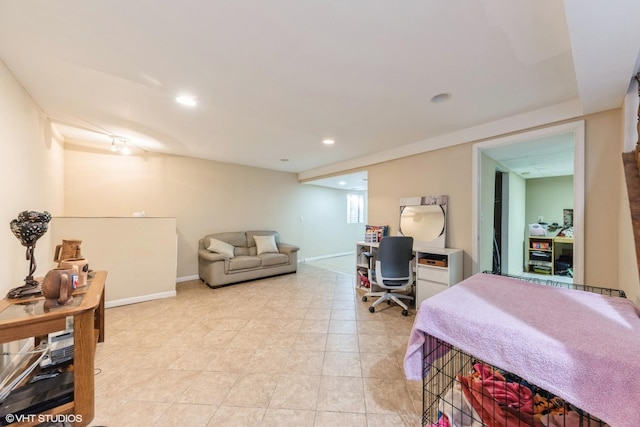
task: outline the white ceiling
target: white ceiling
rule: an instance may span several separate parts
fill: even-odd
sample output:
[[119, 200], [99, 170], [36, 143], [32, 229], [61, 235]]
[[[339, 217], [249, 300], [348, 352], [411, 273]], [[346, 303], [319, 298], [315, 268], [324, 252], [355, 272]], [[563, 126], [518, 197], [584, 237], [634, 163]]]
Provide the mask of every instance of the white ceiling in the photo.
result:
[[526, 179], [573, 175], [574, 171], [574, 133], [569, 133], [542, 138], [484, 149], [482, 153], [499, 162], [508, 169]]
[[368, 171], [360, 171], [351, 173], [312, 180], [304, 183], [337, 189], [359, 191], [368, 191]]
[[[597, 0], [483, 0], [467, 2], [436, 0], [335, 0], [313, 1], [285, 0], [188, 0], [159, 2], [151, 0], [3, 0], [0, 4], [0, 58], [69, 141], [98, 144], [108, 150], [111, 134], [126, 138], [141, 149], [190, 156], [299, 173], [401, 147], [505, 118], [577, 100], [584, 114], [619, 107], [636, 71], [640, 41], [640, 1], [630, 0], [603, 3]], [[184, 92], [197, 96], [198, 106], [189, 108], [176, 104], [175, 97]], [[430, 99], [443, 91], [452, 95], [448, 103], [431, 103]], [[320, 142], [329, 137], [337, 142], [329, 147]]]

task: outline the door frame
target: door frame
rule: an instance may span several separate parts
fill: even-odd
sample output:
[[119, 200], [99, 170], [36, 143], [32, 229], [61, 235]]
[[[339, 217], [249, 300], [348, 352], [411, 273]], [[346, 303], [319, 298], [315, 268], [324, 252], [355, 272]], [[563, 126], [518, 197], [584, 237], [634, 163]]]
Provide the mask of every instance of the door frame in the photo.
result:
[[481, 189], [481, 166], [483, 150], [493, 147], [519, 143], [555, 135], [573, 133], [574, 137], [574, 181], [573, 185], [574, 211], [573, 277], [574, 283], [584, 283], [584, 245], [585, 239], [584, 230], [585, 190], [585, 120], [580, 120], [496, 138], [473, 144], [472, 151], [472, 274], [479, 273], [480, 229], [480, 203], [483, 197]]

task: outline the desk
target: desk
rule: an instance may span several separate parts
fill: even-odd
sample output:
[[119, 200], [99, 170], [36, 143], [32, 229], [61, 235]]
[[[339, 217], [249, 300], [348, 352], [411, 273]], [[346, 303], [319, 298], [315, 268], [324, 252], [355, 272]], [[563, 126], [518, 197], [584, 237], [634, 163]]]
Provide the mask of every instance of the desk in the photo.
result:
[[556, 267], [556, 262], [560, 256], [564, 255], [569, 256], [573, 259], [573, 238], [554, 235], [548, 236], [528, 236], [527, 264], [524, 271], [540, 274], [547, 274], [552, 275], [557, 274]]
[[[74, 360], [73, 364], [74, 382], [74, 401], [54, 408], [43, 413], [50, 415], [70, 414], [81, 415], [81, 421], [75, 423], [76, 426], [86, 426], [94, 419], [94, 362], [96, 343], [104, 341], [104, 288], [107, 271], [98, 271], [85, 287], [77, 289], [74, 293], [74, 300], [70, 305], [49, 309], [44, 307], [44, 297], [25, 299], [4, 299], [0, 301], [0, 343], [9, 342], [34, 337], [44, 336], [51, 332], [66, 330], [67, 317], [73, 317], [74, 337]], [[10, 426], [30, 426], [39, 424], [37, 419], [30, 423], [15, 423]]]
[[[463, 250], [450, 248], [435, 248], [427, 246], [418, 241], [414, 241], [413, 249], [414, 253], [414, 269], [416, 273], [416, 282], [415, 301], [417, 309], [423, 300], [432, 296], [459, 282], [463, 279]], [[379, 242], [356, 242], [356, 289], [367, 292], [362, 298], [379, 296], [383, 293], [374, 285], [368, 288], [362, 285], [360, 279], [361, 275], [370, 276], [369, 271], [375, 263], [375, 256]], [[371, 253], [370, 259], [362, 254]]]

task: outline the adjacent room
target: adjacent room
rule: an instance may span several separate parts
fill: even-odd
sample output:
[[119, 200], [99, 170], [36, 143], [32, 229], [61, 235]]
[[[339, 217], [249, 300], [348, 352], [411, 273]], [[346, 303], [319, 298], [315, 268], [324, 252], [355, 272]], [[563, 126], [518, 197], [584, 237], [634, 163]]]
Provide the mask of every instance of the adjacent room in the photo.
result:
[[[0, 215], [6, 230], [0, 234], [0, 424], [15, 426], [388, 426], [533, 425], [638, 427], [634, 398], [640, 394], [640, 277], [640, 180], [638, 174], [640, 47], [640, 2], [629, 0], [604, 5], [595, 0], [442, 2], [408, 1], [292, 2], [287, 0], [227, 2], [123, 0], [8, 1], [0, 3], [0, 151], [3, 157]], [[610, 384], [606, 397], [595, 391], [599, 380]], [[506, 398], [491, 391], [504, 386]]]
[[[493, 206], [487, 205], [485, 215], [494, 215], [493, 229], [490, 235], [479, 237], [493, 241], [493, 256], [490, 270], [510, 274], [569, 282], [573, 281], [574, 252], [573, 248], [574, 230], [573, 221], [574, 191], [582, 191], [584, 185], [579, 175], [574, 187], [574, 158], [576, 154], [575, 145], [583, 143], [575, 140], [574, 133], [565, 133], [526, 141], [500, 144], [484, 148], [480, 160], [482, 169], [486, 170], [484, 177], [495, 183], [494, 188], [481, 187], [490, 194], [480, 194], [479, 199], [485, 201], [494, 200]], [[581, 260], [583, 247], [578, 246], [576, 258]], [[581, 205], [578, 216], [583, 216]], [[491, 177], [492, 170], [496, 174]], [[582, 164], [584, 159], [578, 159]]]

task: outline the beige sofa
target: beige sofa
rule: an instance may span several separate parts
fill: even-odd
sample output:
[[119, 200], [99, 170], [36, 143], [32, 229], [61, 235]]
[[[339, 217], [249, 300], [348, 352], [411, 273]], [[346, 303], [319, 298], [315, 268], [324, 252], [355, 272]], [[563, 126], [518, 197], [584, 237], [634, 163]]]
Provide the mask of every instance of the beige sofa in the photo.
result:
[[260, 231], [229, 232], [206, 235], [203, 239], [199, 239], [199, 248], [198, 253], [199, 263], [198, 270], [200, 279], [206, 284], [213, 287], [287, 273], [295, 273], [297, 269], [297, 257], [298, 247], [280, 242], [279, 232], [274, 231], [258, 230]]

